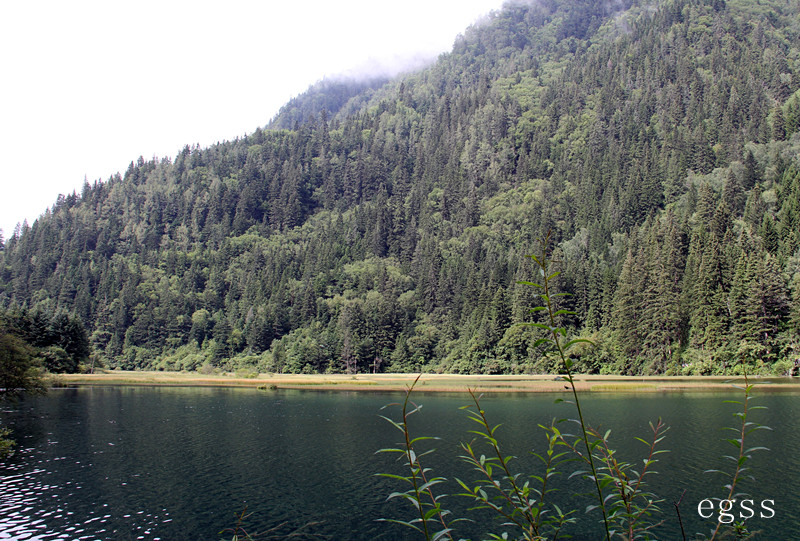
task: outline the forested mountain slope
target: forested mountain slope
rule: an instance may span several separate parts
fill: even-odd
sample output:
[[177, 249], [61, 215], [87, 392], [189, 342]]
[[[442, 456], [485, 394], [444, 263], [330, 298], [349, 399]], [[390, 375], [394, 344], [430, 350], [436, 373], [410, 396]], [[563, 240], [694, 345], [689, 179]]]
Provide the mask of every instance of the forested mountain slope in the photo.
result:
[[388, 78], [379, 76], [362, 79], [357, 79], [353, 77], [347, 77], [324, 79], [313, 85], [301, 95], [291, 99], [267, 125], [267, 129], [296, 129], [305, 122], [315, 122], [323, 111], [328, 115], [338, 113], [346, 104], [351, 108], [359, 108], [368, 102], [375, 90], [388, 83]]
[[[244, 138], [207, 148], [186, 148], [173, 159], [133, 162], [123, 176], [85, 186], [82, 193], [61, 198], [45, 216], [8, 239], [0, 264], [0, 304], [50, 313], [65, 309], [84, 319], [95, 351], [112, 367], [174, 369], [251, 366], [274, 371], [368, 371], [541, 372], [554, 369], [554, 361], [533, 347], [535, 330], [514, 324], [529, 320], [534, 293], [516, 281], [532, 278], [528, 255], [545, 232], [552, 231], [562, 272], [558, 283], [577, 315], [566, 322], [575, 332], [594, 339], [599, 347], [577, 353], [577, 366], [586, 371], [629, 373], [719, 373], [737, 370], [788, 372], [800, 353], [800, 0], [682, 0], [610, 2], [546, 0], [512, 4], [466, 32], [433, 67], [389, 81], [341, 104], [345, 89], [329, 101], [319, 93], [298, 98], [280, 122]], [[303, 116], [336, 102], [338, 110]]]

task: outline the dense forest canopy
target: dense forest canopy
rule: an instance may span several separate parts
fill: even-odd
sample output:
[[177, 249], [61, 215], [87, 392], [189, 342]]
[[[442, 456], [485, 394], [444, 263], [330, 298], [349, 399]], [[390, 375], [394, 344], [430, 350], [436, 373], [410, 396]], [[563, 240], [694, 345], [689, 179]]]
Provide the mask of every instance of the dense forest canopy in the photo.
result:
[[136, 160], [125, 172], [59, 199], [44, 216], [7, 237], [0, 261], [0, 305], [26, 313], [69, 314], [85, 323], [92, 349], [108, 366], [132, 369], [179, 369], [255, 367], [263, 371], [435, 371], [493, 373], [545, 372], [557, 369], [553, 359], [533, 346], [537, 330], [516, 324], [531, 320], [534, 292], [516, 282], [531, 278], [533, 270], [525, 256], [552, 230], [561, 289], [572, 294], [565, 302], [578, 314], [563, 321], [574, 333], [594, 340], [598, 346], [576, 352], [576, 366], [589, 373], [723, 373], [740, 370], [788, 373], [800, 359], [800, 0], [623, 0], [615, 2], [545, 0], [510, 4], [458, 37], [451, 52], [426, 69], [387, 81], [317, 86], [293, 100], [271, 124], [247, 137], [205, 148], [186, 147], [173, 159]]

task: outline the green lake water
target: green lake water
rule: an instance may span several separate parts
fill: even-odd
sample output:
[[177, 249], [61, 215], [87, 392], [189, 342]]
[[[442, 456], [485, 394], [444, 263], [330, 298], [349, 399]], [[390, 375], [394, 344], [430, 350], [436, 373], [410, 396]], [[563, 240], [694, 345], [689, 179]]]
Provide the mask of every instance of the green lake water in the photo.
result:
[[[375, 450], [396, 445], [402, 436], [378, 415], [394, 416], [398, 410], [379, 410], [383, 405], [403, 398], [401, 394], [198, 388], [97, 387], [53, 390], [46, 396], [25, 401], [0, 413], [4, 426], [11, 426], [20, 445], [17, 454], [0, 468], [0, 539], [119, 539], [172, 540], [221, 539], [220, 531], [235, 524], [235, 513], [248, 509], [247, 530], [282, 537], [299, 530], [337, 540], [418, 539], [411, 531], [377, 518], [411, 518], [411, 506], [385, 497], [402, 487], [393, 480], [374, 476], [376, 472], [404, 473], [401, 463]], [[668, 393], [660, 394], [586, 394], [584, 412], [590, 423], [612, 429], [612, 441], [624, 459], [640, 461], [646, 448], [634, 436], [648, 438], [648, 422], [661, 417], [670, 428], [663, 446], [672, 452], [661, 455], [649, 487], [665, 500], [660, 539], [681, 539], [672, 503], [684, 494], [681, 510], [687, 534], [708, 530], [710, 523], [699, 520], [696, 507], [702, 499], [723, 496], [724, 478], [703, 470], [729, 467], [721, 456], [735, 450], [721, 438], [736, 436], [720, 428], [736, 424], [735, 405], [723, 402], [738, 397], [726, 394]], [[752, 419], [774, 428], [752, 434], [751, 446], [766, 446], [771, 451], [756, 453], [750, 465], [755, 479], [740, 486], [755, 501], [756, 517], [747, 524], [761, 533], [757, 539], [795, 539], [800, 531], [800, 436], [796, 425], [800, 407], [800, 394], [757, 392], [757, 403], [769, 409], [754, 411]], [[484, 396], [483, 405], [492, 423], [504, 423], [497, 434], [521, 471], [535, 471], [536, 462], [528, 452], [545, 448], [545, 439], [537, 424], [575, 415], [570, 404], [554, 404], [555, 394]], [[472, 472], [457, 460], [460, 441], [471, 438], [467, 431], [474, 428], [459, 407], [468, 404], [467, 394], [415, 394], [424, 409], [411, 420], [415, 434], [441, 436], [427, 462], [440, 477], [474, 479]], [[598, 515], [579, 512], [582, 525], [572, 530], [575, 539], [599, 539]], [[503, 528], [481, 515], [479, 520], [456, 532], [479, 540], [487, 531], [502, 532]], [[593, 500], [571, 496], [571, 492], [592, 488], [575, 479], [560, 496], [562, 504], [583, 508]], [[774, 518], [758, 518], [760, 500], [773, 499]], [[467, 503], [456, 497], [445, 499], [445, 505], [460, 515]]]

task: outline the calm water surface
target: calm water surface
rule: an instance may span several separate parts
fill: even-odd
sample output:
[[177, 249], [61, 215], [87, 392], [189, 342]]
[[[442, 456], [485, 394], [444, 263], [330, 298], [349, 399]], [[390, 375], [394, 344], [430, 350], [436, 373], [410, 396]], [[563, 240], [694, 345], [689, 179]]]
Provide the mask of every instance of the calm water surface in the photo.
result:
[[[376, 472], [404, 473], [401, 464], [375, 450], [397, 444], [400, 434], [379, 416], [381, 407], [402, 397], [398, 394], [232, 389], [95, 387], [57, 390], [0, 412], [4, 425], [13, 427], [19, 446], [17, 454], [0, 469], [0, 539], [145, 539], [149, 540], [220, 539], [219, 531], [236, 523], [234, 514], [247, 507], [249, 530], [284, 536], [298, 530], [337, 539], [416, 539], [407, 530], [376, 518], [410, 518], [410, 509], [398, 501], [384, 502], [388, 494], [402, 487], [390, 480], [374, 476]], [[665, 394], [585, 395], [585, 413], [591, 423], [612, 429], [612, 440], [624, 458], [639, 461], [646, 447], [633, 437], [648, 437], [648, 422], [661, 416], [670, 427], [664, 446], [672, 451], [660, 457], [659, 475], [650, 477], [651, 489], [665, 499], [662, 539], [680, 539], [672, 503], [686, 490], [681, 509], [688, 534], [709, 529], [697, 517], [697, 503], [704, 498], [723, 495], [724, 479], [703, 470], [728, 467], [720, 456], [729, 452], [721, 438], [734, 436], [720, 429], [735, 423], [735, 405], [723, 403], [734, 395], [669, 393]], [[757, 403], [769, 407], [753, 418], [775, 429], [754, 433], [751, 444], [767, 446], [771, 451], [755, 455], [751, 465], [758, 482], [741, 485], [755, 500], [774, 499], [775, 518], [751, 520], [751, 528], [763, 531], [758, 539], [794, 539], [800, 529], [800, 434], [795, 427], [800, 408], [800, 394], [761, 394]], [[488, 395], [482, 403], [493, 423], [503, 423], [499, 437], [522, 471], [537, 467], [528, 451], [542, 449], [546, 442], [537, 424], [574, 415], [569, 404], [554, 404], [554, 395]], [[468, 403], [466, 395], [417, 393], [424, 410], [412, 420], [416, 434], [442, 436], [428, 463], [442, 477], [472, 479], [470, 471], [455, 459], [471, 425], [459, 407]], [[482, 523], [466, 527], [459, 533], [480, 539], [487, 531], [503, 531]], [[575, 529], [576, 539], [596, 539], [598, 535]], [[455, 497], [445, 505], [457, 511], [465, 506]], [[568, 498], [566, 490], [562, 496], [568, 505], [587, 505]]]

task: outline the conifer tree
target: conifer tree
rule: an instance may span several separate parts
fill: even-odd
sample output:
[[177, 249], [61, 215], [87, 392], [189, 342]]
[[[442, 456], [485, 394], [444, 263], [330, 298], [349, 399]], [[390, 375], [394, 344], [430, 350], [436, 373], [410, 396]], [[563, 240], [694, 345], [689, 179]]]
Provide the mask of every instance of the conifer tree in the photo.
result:
[[642, 324], [643, 312], [643, 298], [642, 293], [647, 282], [646, 268], [644, 264], [644, 251], [632, 237], [617, 285], [614, 299], [613, 320], [619, 343], [628, 364], [624, 367], [625, 373], [637, 373], [644, 340], [645, 331]]

